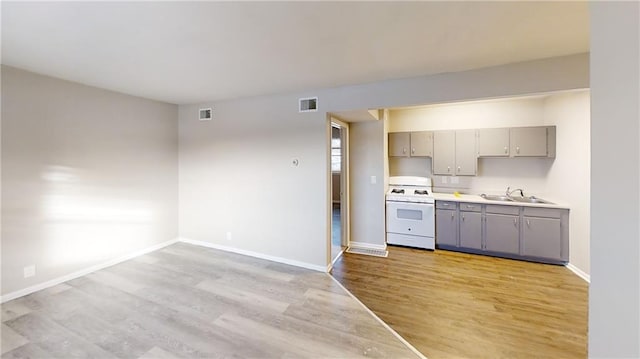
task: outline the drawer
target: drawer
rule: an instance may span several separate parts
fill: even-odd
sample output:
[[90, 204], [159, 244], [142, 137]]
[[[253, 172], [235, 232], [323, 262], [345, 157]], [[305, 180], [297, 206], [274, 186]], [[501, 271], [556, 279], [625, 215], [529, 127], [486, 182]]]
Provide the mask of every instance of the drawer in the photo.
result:
[[387, 244], [407, 246], [417, 248], [429, 249], [433, 250], [435, 247], [435, 239], [432, 235], [431, 237], [425, 236], [415, 236], [402, 234], [392, 233], [387, 233]]
[[568, 210], [562, 209], [545, 208], [531, 207], [524, 207], [524, 213], [523, 211], [524, 216], [536, 217], [549, 218], [562, 218], [563, 214], [568, 212]]
[[500, 214], [513, 215], [519, 215], [521, 207], [517, 206], [513, 206], [491, 205], [486, 205], [486, 213]]
[[460, 211], [471, 212], [481, 212], [482, 208], [482, 204], [476, 203], [468, 203], [460, 202], [459, 205]]
[[450, 209], [455, 210], [457, 205], [457, 202], [453, 201], [437, 201], [435, 202], [436, 206], [436, 209]]

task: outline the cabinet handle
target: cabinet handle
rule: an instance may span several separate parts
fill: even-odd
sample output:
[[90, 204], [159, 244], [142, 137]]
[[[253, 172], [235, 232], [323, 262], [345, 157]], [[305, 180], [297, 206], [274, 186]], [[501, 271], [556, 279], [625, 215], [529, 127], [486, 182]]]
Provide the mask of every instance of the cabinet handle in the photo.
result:
[[412, 148], [411, 153], [414, 154], [415, 154], [415, 148]]
[[465, 217], [466, 216], [462, 215], [462, 220], [465, 221]]
[[472, 205], [467, 205], [468, 210], [469, 209], [473, 209], [475, 207]]
[[454, 214], [452, 210], [451, 217], [452, 221], [454, 218]]
[[457, 168], [458, 173], [459, 171], [460, 173], [461, 168], [459, 165]]
[[449, 204], [450, 203], [444, 203], [441, 205], [446, 206], [447, 206], [448, 208]]
[[447, 167], [447, 172], [450, 172], [450, 166]]
[[405, 154], [407, 150], [405, 149], [407, 148], [403, 148], [403, 154]]
[[528, 228], [529, 226], [530, 228], [530, 222], [528, 218], [526, 222]]
[[504, 149], [504, 153], [507, 154], [508, 153], [508, 149], [505, 145]]
[[520, 152], [520, 148], [518, 145], [516, 148], [516, 153], [519, 154]]
[[518, 227], [517, 226], [517, 218], [514, 218], [514, 226]]

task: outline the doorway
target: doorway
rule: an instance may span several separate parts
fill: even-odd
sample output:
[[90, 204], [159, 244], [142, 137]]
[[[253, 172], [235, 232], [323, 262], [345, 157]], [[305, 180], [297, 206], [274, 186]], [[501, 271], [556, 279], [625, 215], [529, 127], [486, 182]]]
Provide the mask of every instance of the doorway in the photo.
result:
[[334, 118], [331, 118], [331, 188], [331, 263], [333, 264], [340, 256], [346, 248], [348, 244], [348, 170], [348, 126], [344, 123]]

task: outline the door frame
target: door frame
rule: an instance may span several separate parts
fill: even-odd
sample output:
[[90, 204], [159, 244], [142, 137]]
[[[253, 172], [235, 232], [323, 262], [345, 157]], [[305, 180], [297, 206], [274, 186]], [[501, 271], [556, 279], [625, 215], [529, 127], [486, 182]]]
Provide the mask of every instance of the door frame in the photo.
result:
[[350, 186], [349, 175], [349, 128], [348, 123], [340, 120], [328, 112], [327, 117], [327, 147], [328, 161], [327, 172], [328, 184], [327, 209], [328, 219], [327, 252], [328, 272], [333, 264], [342, 254], [342, 252], [334, 259], [331, 252], [332, 246], [332, 210], [333, 206], [332, 189], [333, 191], [332, 177], [333, 173], [331, 167], [331, 149], [332, 127], [339, 127], [341, 130], [341, 171], [340, 186], [341, 192], [340, 196], [341, 218], [341, 242], [344, 247], [350, 246], [350, 199], [349, 190]]

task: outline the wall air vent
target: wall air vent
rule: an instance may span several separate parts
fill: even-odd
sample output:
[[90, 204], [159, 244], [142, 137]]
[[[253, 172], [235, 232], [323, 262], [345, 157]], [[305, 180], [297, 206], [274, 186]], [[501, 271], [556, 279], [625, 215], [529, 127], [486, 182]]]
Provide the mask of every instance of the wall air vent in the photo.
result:
[[299, 99], [299, 112], [316, 112], [318, 109], [318, 97], [313, 97], [311, 98], [303, 98]]
[[199, 110], [199, 120], [201, 121], [205, 121], [212, 120], [212, 108], [205, 108]]

